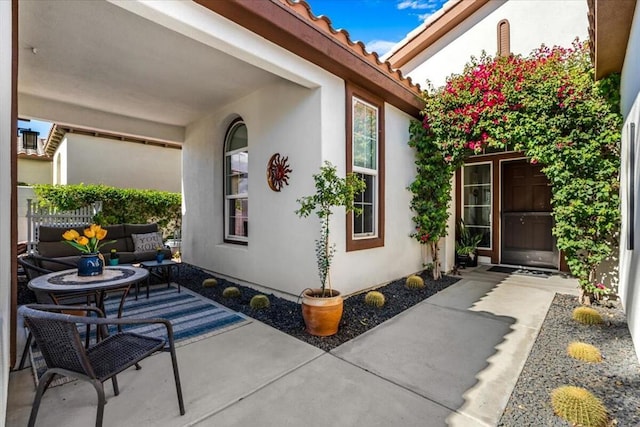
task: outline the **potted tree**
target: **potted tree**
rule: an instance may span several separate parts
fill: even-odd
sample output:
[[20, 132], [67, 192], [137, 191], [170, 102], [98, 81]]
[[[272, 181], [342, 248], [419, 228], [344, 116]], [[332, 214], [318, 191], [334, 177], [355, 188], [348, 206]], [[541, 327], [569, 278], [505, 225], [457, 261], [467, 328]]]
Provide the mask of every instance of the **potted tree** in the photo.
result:
[[457, 263], [460, 267], [473, 266], [477, 266], [477, 249], [482, 239], [482, 234], [474, 234], [467, 228], [462, 220], [461, 220], [458, 226], [458, 238], [456, 242], [456, 253]]
[[320, 288], [307, 288], [302, 293], [302, 311], [308, 333], [319, 336], [327, 336], [336, 334], [342, 316], [343, 304], [342, 296], [339, 291], [332, 289], [330, 275], [331, 262], [335, 253], [335, 244], [330, 244], [330, 220], [334, 207], [344, 207], [347, 213], [352, 212], [358, 214], [362, 211], [353, 205], [355, 195], [364, 191], [365, 187], [364, 181], [354, 173], [347, 174], [345, 178], [338, 177], [336, 167], [326, 161], [319, 173], [313, 175], [315, 186], [315, 194], [297, 199], [301, 207], [295, 212], [301, 217], [308, 217], [313, 211], [321, 221], [320, 237], [316, 241], [315, 250], [320, 281]]

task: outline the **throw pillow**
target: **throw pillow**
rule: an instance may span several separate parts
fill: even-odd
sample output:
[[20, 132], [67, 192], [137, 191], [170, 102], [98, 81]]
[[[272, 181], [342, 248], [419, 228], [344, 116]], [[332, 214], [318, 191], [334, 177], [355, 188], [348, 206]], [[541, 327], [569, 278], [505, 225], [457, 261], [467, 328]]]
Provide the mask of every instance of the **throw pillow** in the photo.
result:
[[159, 232], [151, 232], [153, 233], [139, 234], [133, 234], [131, 235], [134, 245], [134, 252], [144, 252], [153, 251], [159, 248], [163, 248], [164, 246], [162, 239], [162, 234]]

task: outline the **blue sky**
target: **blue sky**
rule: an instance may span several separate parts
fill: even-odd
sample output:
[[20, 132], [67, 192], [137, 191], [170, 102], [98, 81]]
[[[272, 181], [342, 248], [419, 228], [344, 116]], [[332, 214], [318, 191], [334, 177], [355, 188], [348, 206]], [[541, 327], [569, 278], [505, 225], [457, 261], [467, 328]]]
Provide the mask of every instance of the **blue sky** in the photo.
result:
[[387, 51], [396, 43], [403, 39], [411, 31], [422, 23], [427, 18], [442, 7], [446, 0], [307, 0], [315, 15], [324, 15], [330, 18], [334, 28], [347, 30], [354, 41], [362, 41], [370, 51], [375, 51], [381, 55]]
[[18, 128], [30, 129], [40, 133], [39, 138], [47, 138], [49, 131], [52, 126], [52, 123], [35, 120], [28, 121], [22, 120], [18, 120]]

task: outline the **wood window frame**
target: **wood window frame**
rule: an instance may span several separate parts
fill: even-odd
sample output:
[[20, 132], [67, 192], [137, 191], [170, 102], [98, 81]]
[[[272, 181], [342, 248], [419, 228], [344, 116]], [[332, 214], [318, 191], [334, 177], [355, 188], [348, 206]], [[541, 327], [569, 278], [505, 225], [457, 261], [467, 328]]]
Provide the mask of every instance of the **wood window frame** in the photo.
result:
[[347, 173], [353, 172], [353, 99], [357, 98], [377, 108], [378, 114], [377, 181], [377, 214], [376, 221], [377, 235], [369, 238], [354, 238], [353, 233], [353, 212], [346, 215], [346, 252], [352, 251], [368, 249], [384, 246], [385, 202], [385, 141], [384, 132], [385, 126], [384, 103], [383, 99], [347, 81], [346, 86], [346, 169]]

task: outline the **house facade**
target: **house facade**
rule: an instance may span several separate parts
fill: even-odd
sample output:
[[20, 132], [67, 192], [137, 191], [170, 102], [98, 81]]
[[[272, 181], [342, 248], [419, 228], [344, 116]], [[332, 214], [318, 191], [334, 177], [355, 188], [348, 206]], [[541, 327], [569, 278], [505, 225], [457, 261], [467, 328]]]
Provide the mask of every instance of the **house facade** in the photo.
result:
[[640, 283], [640, 234], [639, 230], [640, 216], [638, 205], [640, 194], [640, 176], [638, 163], [639, 155], [638, 142], [640, 138], [640, 59], [640, 8], [636, 0], [630, 0], [613, 3], [601, 0], [589, 1], [592, 54], [597, 79], [604, 77], [613, 72], [621, 73], [621, 111], [624, 121], [621, 144], [620, 194], [621, 198], [621, 223], [619, 257], [619, 282], [618, 293], [623, 305], [637, 354], [640, 360], [640, 295], [638, 283]]
[[[421, 26], [412, 32], [386, 55], [388, 61], [417, 83], [423, 84], [429, 80], [434, 87], [444, 86], [448, 75], [461, 73], [472, 56], [478, 57], [484, 52], [491, 55], [528, 54], [541, 45], [570, 47], [576, 37], [585, 42], [588, 36], [587, 3], [582, 1], [541, 0], [537, 1], [499, 0], [453, 1], [446, 3], [442, 10], [433, 15]], [[471, 156], [456, 173], [448, 236], [444, 245], [446, 265], [453, 265], [455, 238], [453, 231], [461, 219], [472, 232], [483, 235], [479, 248], [480, 262], [566, 270], [566, 266], [552, 236], [551, 191], [540, 165], [531, 165], [521, 152], [502, 152], [493, 154]]]
[[[8, 369], [15, 354], [16, 271], [14, 263], [17, 239], [16, 199], [17, 159], [14, 136], [17, 117], [31, 117], [134, 138], [179, 144], [182, 148], [183, 238], [183, 260], [232, 279], [294, 298], [306, 288], [319, 285], [314, 250], [321, 226], [316, 218], [301, 219], [296, 216], [297, 199], [314, 192], [312, 175], [327, 161], [336, 166], [340, 175], [355, 171], [369, 184], [357, 201], [365, 213], [356, 218], [337, 208], [330, 231], [337, 250], [332, 273], [332, 285], [346, 295], [423, 269], [422, 247], [409, 236], [413, 230], [407, 187], [414, 177], [413, 152], [407, 145], [409, 123], [418, 118], [422, 105], [419, 88], [340, 31], [336, 31], [327, 19], [314, 16], [306, 3], [286, 0], [184, 1], [0, 2], [2, 69], [0, 115], [2, 122], [0, 200], [0, 363], [0, 403], [5, 406]], [[119, 153], [119, 159], [126, 164], [151, 164], [159, 175], [167, 171], [155, 156]], [[70, 136], [59, 148], [70, 154], [91, 143], [83, 139], [76, 147]], [[96, 158], [86, 153], [66, 161], [91, 163]], [[54, 175], [65, 170], [62, 157], [58, 168], [54, 157]], [[94, 176], [100, 173], [97, 167], [88, 171]], [[119, 172], [125, 179], [130, 173], [124, 169]]]

